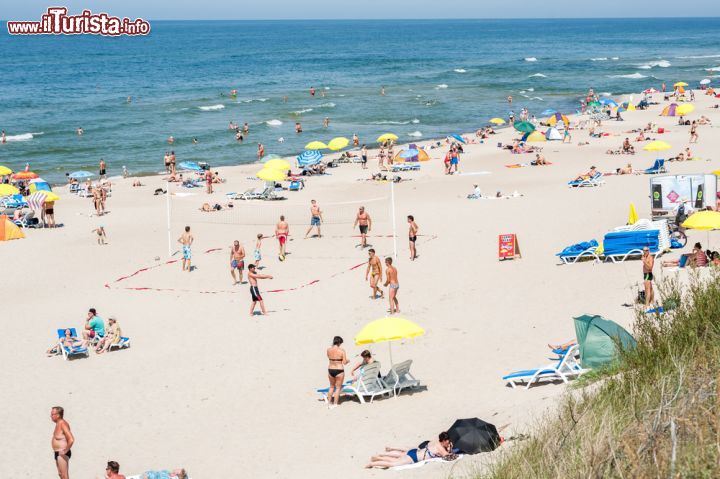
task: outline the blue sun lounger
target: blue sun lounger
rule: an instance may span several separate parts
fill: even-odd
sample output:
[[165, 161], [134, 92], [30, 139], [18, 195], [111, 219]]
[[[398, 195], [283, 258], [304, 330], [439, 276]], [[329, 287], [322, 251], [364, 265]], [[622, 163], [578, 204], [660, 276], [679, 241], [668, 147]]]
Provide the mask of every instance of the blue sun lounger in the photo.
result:
[[593, 257], [597, 263], [601, 260], [596, 253], [599, 245], [596, 240], [593, 239], [587, 242], [583, 242], [572, 245], [565, 248], [560, 252], [555, 254], [557, 255], [563, 264], [571, 264], [575, 263], [584, 257]]
[[560, 355], [559, 359], [553, 363], [540, 368], [518, 371], [514, 372], [502, 377], [505, 382], [513, 388], [515, 388], [522, 383], [526, 384], [525, 389], [529, 389], [532, 384], [541, 380], [552, 381], [561, 380], [565, 383], [568, 383], [570, 378], [578, 376], [586, 372], [575, 360], [579, 350], [579, 345], [574, 345], [564, 351], [557, 351]]
[[645, 170], [644, 171], [645, 174], [652, 174], [665, 173], [666, 171], [664, 164], [665, 160], [663, 159], [656, 159], [653, 165], [649, 168]]
[[580, 180], [573, 180], [568, 182], [569, 187], [577, 187], [575, 188], [584, 187], [589, 187], [600, 186], [605, 182], [601, 179], [603, 175], [600, 171], [591, 177]]
[[659, 244], [659, 231], [654, 229], [650, 230], [620, 231], [607, 233], [603, 239], [604, 250], [603, 255], [606, 261], [609, 259], [614, 263], [625, 261], [629, 257], [641, 257], [643, 248], [647, 246], [654, 257], [657, 258], [661, 252]]
[[64, 359], [68, 360], [70, 357], [81, 356], [89, 357], [89, 352], [88, 348], [84, 347], [76, 347], [70, 348], [62, 344], [62, 340], [65, 336], [65, 330], [70, 329], [72, 337], [77, 337], [76, 328], [61, 328], [63, 329], [57, 329], [58, 339], [58, 344], [57, 346], [58, 354], [62, 354]]

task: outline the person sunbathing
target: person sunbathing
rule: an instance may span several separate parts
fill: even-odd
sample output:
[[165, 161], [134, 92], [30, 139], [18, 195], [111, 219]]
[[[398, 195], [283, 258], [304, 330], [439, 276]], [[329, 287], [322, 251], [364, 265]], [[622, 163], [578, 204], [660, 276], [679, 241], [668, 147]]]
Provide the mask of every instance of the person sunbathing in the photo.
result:
[[676, 157], [672, 157], [667, 160], [669, 161], [685, 161], [685, 158], [684, 153], [680, 152]]
[[616, 172], [617, 175], [622, 175], [633, 174], [634, 172], [631, 163], [628, 163], [626, 167], [617, 169]]
[[59, 346], [57, 343], [47, 350], [46, 353], [49, 356], [55, 355], [59, 352], [57, 348], [60, 346], [69, 348], [71, 350], [75, 350], [79, 349], [86, 348], [88, 344], [86, 340], [82, 340], [72, 335], [72, 331], [69, 329], [64, 329], [64, 336], [59, 342]]
[[708, 265], [708, 259], [699, 242], [694, 245], [692, 252], [683, 254], [678, 260], [667, 260], [662, 262], [662, 267], [676, 267], [683, 268], [687, 266], [693, 267], [702, 267]]
[[153, 477], [160, 476], [160, 474], [164, 473], [171, 479], [189, 479], [189, 476], [184, 468], [180, 468], [170, 471], [163, 471], [147, 472], [143, 474], [142, 479], [150, 479]]
[[630, 143], [629, 138], [626, 137], [623, 143], [622, 148], [622, 153], [625, 154], [634, 154], [635, 152], [634, 148]]
[[646, 136], [645, 138], [644, 130], [641, 130], [639, 135], [637, 136], [635, 141], [637, 142], [641, 142], [646, 141]]
[[108, 351], [112, 345], [120, 343], [121, 339], [122, 331], [115, 318], [112, 317], [108, 319], [108, 327], [106, 330], [106, 334], [98, 343], [96, 349], [96, 353], [101, 354]]
[[133, 187], [139, 187], [144, 186], [139, 179], [135, 179], [132, 184]]
[[385, 452], [372, 456], [364, 468], [381, 468], [385, 469], [393, 467], [412, 464], [435, 458], [444, 458], [451, 455], [452, 445], [447, 432], [441, 432], [438, 437], [438, 440], [428, 442], [421, 448], [419, 447], [410, 449], [386, 447]]
[[536, 154], [536, 159], [530, 163], [535, 166], [542, 165], [546, 165], [550, 164], [547, 161], [544, 156], [539, 153]]
[[478, 199], [482, 198], [482, 193], [480, 188], [479, 185], [475, 184], [474, 187], [473, 193], [467, 195], [468, 200], [469, 199]]
[[595, 166], [592, 166], [590, 170], [587, 173], [579, 175], [580, 176], [576, 177], [574, 181], [578, 181], [587, 180], [592, 178], [597, 174], [597, 170]]
[[354, 382], [357, 378], [358, 374], [361, 374], [364, 366], [374, 363], [375, 361], [372, 356], [372, 353], [368, 350], [364, 350], [360, 355], [363, 359], [356, 365], [355, 365], [351, 371], [351, 376]]

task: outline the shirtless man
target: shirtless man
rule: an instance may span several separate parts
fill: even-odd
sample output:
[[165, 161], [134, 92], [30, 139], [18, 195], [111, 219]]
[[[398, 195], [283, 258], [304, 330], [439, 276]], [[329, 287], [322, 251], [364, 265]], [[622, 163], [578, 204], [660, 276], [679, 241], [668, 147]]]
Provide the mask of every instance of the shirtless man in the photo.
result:
[[653, 279], [654, 256], [650, 254], [649, 248], [647, 246], [643, 248], [642, 258], [643, 270], [643, 276], [645, 296], [645, 306], [646, 308], [654, 302], [654, 293], [652, 283]]
[[370, 286], [372, 290], [372, 299], [378, 299], [377, 293], [380, 292], [380, 299], [384, 298], [384, 292], [377, 286], [382, 277], [382, 265], [380, 259], [375, 255], [375, 250], [372, 248], [368, 250], [369, 256], [367, 270], [366, 268], [365, 280], [367, 281], [370, 274]]
[[256, 269], [254, 264], [250, 264], [248, 267], [248, 278], [250, 285], [250, 289], [252, 304], [251, 303], [250, 315], [254, 317], [256, 304], [260, 305], [262, 315], [267, 315], [263, 299], [259, 291], [257, 280], [260, 279], [273, 279], [274, 276], [257, 274]]
[[278, 240], [279, 244], [279, 257], [280, 261], [284, 261], [286, 252], [286, 244], [288, 239], [289, 233], [289, 226], [285, 219], [284, 215], [280, 215], [280, 221], [276, 224], [275, 235]]
[[264, 156], [264, 147], [262, 143], [258, 143], [257, 156], [258, 160], [261, 160]]
[[183, 256], [182, 265], [182, 270], [190, 272], [192, 270], [191, 265], [191, 248], [194, 238], [190, 232], [190, 226], [185, 226], [184, 232], [178, 240], [178, 241], [182, 246], [182, 252]]
[[398, 273], [396, 268], [392, 264], [392, 257], [385, 258], [386, 268], [386, 279], [384, 286], [388, 287], [390, 308], [389, 314], [400, 313], [399, 307], [399, 303], [397, 299], [397, 295], [399, 288]]
[[204, 174], [204, 178], [206, 182], [206, 191], [209, 195], [213, 193], [213, 178], [212, 173], [209, 168]]
[[72, 454], [71, 449], [75, 441], [68, 422], [64, 420], [64, 408], [57, 406], [52, 408], [50, 414], [51, 420], [56, 424], [52, 435], [51, 446], [54, 452], [54, 457], [60, 479], [69, 479], [69, 461]]
[[311, 216], [311, 223], [306, 233], [305, 238], [307, 238], [314, 226], [317, 228], [317, 237], [321, 238], [322, 211], [314, 198], [311, 202], [311, 206], [310, 210]]
[[365, 210], [364, 206], [361, 206], [357, 214], [355, 221], [353, 225], [353, 229], [359, 225], [359, 229], [361, 238], [361, 247], [363, 248], [367, 247], [367, 235], [368, 231], [371, 231], [372, 225], [372, 221], [370, 216]]
[[407, 219], [409, 227], [409, 240], [410, 258], [413, 262], [417, 257], [416, 245], [417, 235], [419, 228], [414, 219], [414, 215], [408, 215]]
[[126, 475], [119, 474], [120, 468], [120, 464], [115, 461], [108, 461], [106, 469], [106, 479], [126, 479]]
[[106, 177], [106, 164], [103, 158], [102, 160], [102, 157], [99, 163], [99, 175], [101, 179]]
[[[233, 279], [233, 285], [237, 284], [242, 283], [243, 279], [243, 275], [245, 252], [244, 246], [242, 246], [238, 240], [235, 240], [233, 244], [230, 249], [230, 259], [231, 275]], [[239, 280], [236, 279], [235, 272], [236, 268], [239, 272]]]

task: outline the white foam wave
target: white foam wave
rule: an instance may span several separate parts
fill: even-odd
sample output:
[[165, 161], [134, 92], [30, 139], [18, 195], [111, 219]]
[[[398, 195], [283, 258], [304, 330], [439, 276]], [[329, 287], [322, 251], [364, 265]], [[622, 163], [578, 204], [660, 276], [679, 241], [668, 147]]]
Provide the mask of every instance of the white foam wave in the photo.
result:
[[216, 104], [218, 105], [203, 106], [199, 106], [198, 108], [203, 111], [212, 111], [221, 110], [225, 108], [226, 107], [222, 104]]
[[409, 133], [408, 132], [408, 136], [418, 138], [416, 137], [421, 137], [423, 136], [421, 132], [417, 131]]
[[279, 126], [283, 124], [283, 122], [279, 120], [275, 119], [271, 119], [273, 120], [266, 121], [265, 123], [270, 126]]
[[610, 92], [601, 92], [600, 95], [604, 97], [609, 97], [613, 94]]
[[301, 114], [313, 111], [313, 108], [305, 108], [307, 109], [303, 109], [292, 112], [293, 115], [301, 115]]
[[685, 59], [696, 59], [715, 58], [720, 57], [720, 54], [713, 54], [709, 55], [701, 55], [681, 56], [680, 56], [676, 58]]
[[658, 61], [654, 61], [638, 66], [639, 69], [650, 69], [654, 67], [667, 68], [671, 66], [671, 62], [664, 60], [660, 60]]
[[317, 105], [317, 108], [333, 108], [336, 106], [335, 103], [331, 102], [326, 102], [328, 103], [324, 103]]
[[652, 68], [652, 66], [648, 65], [641, 65], [636, 68], [642, 69], [646, 69], [648, 70]]
[[615, 60], [615, 61], [620, 59], [618, 58], [620, 57], [611, 57], [611, 60]]
[[544, 101], [543, 98], [539, 97], [533, 97], [530, 99], [535, 100]]
[[537, 58], [533, 57], [528, 57], [524, 58], [525, 61], [530, 62], [536, 62], [537, 60]]
[[420, 120], [418, 119], [414, 119], [410, 122], [413, 124], [419, 124], [420, 122]]
[[454, 69], [454, 72], [459, 73], [466, 73], [466, 70], [461, 68], [457, 69]]
[[265, 102], [269, 100], [269, 98], [259, 98], [257, 99], [248, 99], [242, 100], [239, 102], [243, 103], [260, 102]]
[[4, 138], [7, 142], [16, 141], [27, 141], [31, 140], [37, 135], [41, 135], [45, 132], [37, 132], [33, 133], [25, 133], [17, 135], [8, 135]]
[[381, 121], [371, 122], [371, 124], [378, 125], [403, 125], [408, 124], [411, 122], [409, 121], [383, 121], [385, 120]]
[[606, 57], [595, 57], [597, 58], [592, 58], [589, 60], [594, 61], [606, 61], [609, 59]]
[[528, 88], [527, 91], [532, 92], [536, 91], [535, 90], [535, 89], [531, 87], [532, 88]]
[[638, 72], [635, 72], [637, 73], [622, 75], [610, 75], [607, 77], [612, 78], [619, 78], [634, 79], [638, 79], [647, 78], [647, 76], [642, 74]]
[[706, 71], [720, 71], [720, 66], [716, 67], [714, 67], [706, 69]]
[[448, 85], [446, 84], [440, 84], [435, 87], [436, 90], [443, 89], [447, 89], [448, 87]]
[[536, 73], [528, 76], [531, 78], [534, 77], [542, 78], [546, 78], [547, 76], [541, 73]]

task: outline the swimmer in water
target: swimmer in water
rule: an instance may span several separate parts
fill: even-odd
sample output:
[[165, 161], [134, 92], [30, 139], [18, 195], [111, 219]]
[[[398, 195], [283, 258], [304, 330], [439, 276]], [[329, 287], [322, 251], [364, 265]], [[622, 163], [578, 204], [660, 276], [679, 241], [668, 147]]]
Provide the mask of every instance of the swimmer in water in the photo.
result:
[[315, 95], [315, 91], [316, 92], [315, 88], [311, 86], [309, 92], [312, 97], [316, 96]]
[[76, 131], [76, 132], [78, 136], [82, 136], [84, 132], [83, 128], [82, 127], [78, 127]]
[[301, 122], [296, 122], [295, 125], [295, 129], [296, 133], [302, 133], [302, 127], [300, 123]]
[[132, 101], [132, 97], [130, 96], [128, 96], [126, 101], [127, 103], [131, 103]]
[[329, 126], [329, 118], [327, 117], [325, 117], [323, 121], [323, 126], [324, 128], [328, 128]]
[[174, 144], [175, 139], [174, 138], [171, 134], [167, 140], [168, 144]]

